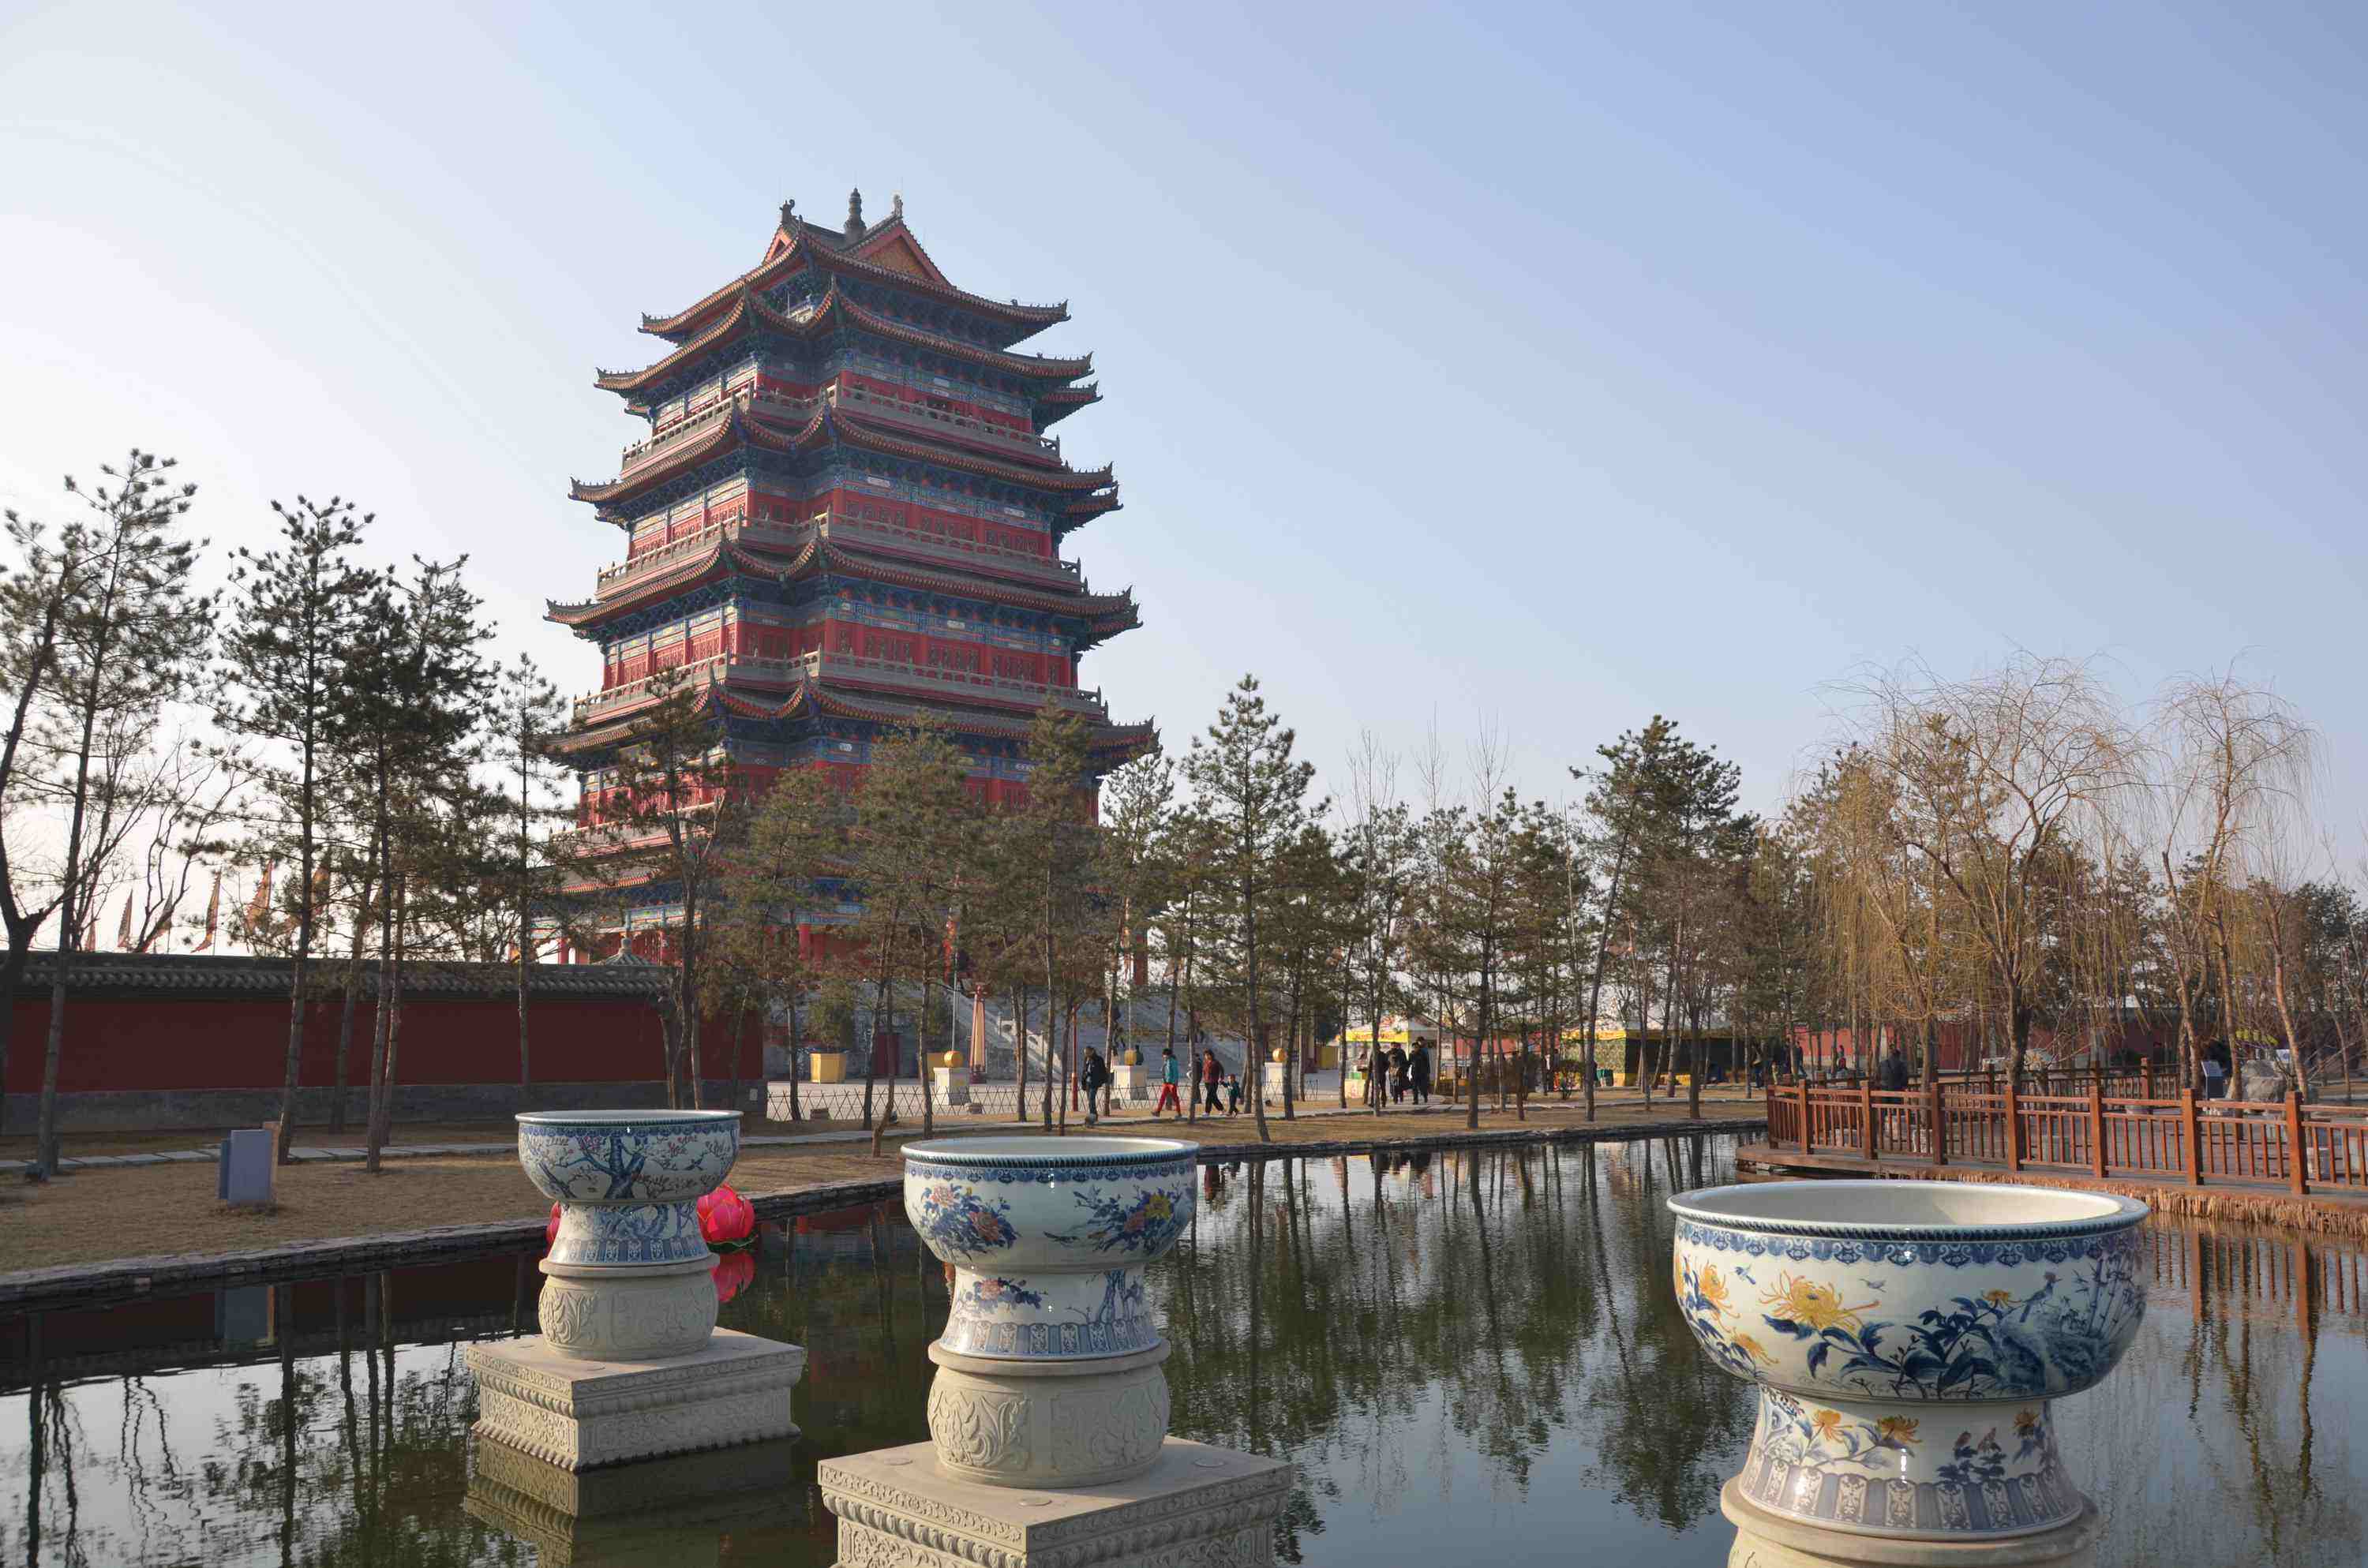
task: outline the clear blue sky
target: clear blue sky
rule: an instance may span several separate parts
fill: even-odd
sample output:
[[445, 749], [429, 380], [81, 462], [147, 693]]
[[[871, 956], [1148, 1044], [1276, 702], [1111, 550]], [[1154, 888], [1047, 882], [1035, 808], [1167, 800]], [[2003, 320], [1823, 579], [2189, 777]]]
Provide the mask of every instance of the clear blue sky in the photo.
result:
[[56, 480], [133, 441], [185, 458], [217, 540], [257, 538], [267, 497], [341, 491], [377, 509], [386, 552], [466, 551], [505, 631], [576, 690], [598, 683], [592, 650], [539, 621], [544, 597], [581, 597], [623, 540], [564, 497], [567, 476], [609, 477], [633, 427], [591, 373], [655, 358], [636, 312], [676, 309], [757, 262], [781, 198], [827, 218], [859, 183], [874, 216], [901, 190], [914, 228], [956, 281], [989, 295], [1069, 299], [1075, 318], [1036, 347], [1096, 352], [1108, 401], [1061, 427], [1073, 460], [1115, 462], [1127, 505], [1071, 541], [1096, 586], [1134, 585], [1146, 623], [1086, 662], [1121, 718], [1156, 717], [1177, 748], [1250, 668], [1328, 770], [1364, 725], [1404, 747], [1436, 720], [1452, 748], [1493, 719], [1527, 788], [1560, 794], [1564, 764], [1659, 710], [1746, 764], [1748, 798], [1765, 805], [1827, 726], [1821, 682], [1914, 652], [1953, 672], [2022, 648], [2108, 657], [2129, 689], [2243, 653], [2330, 733], [2333, 822], [2356, 841], [2368, 768], [2360, 653], [2368, 566], [2362, 278], [2368, 14], [2351, 6], [1595, 6], [1577, 16], [1513, 8], [988, 6], [237, 8], [223, 15], [82, 0], [0, 21], [0, 499], [53, 511]]

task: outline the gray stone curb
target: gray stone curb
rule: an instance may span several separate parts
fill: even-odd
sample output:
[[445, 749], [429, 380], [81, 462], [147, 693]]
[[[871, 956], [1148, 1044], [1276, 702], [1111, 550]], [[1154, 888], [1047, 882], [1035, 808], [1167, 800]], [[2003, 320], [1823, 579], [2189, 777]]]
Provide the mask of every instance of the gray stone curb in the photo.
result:
[[[321, 1239], [233, 1254], [163, 1255], [0, 1273], [0, 1306], [23, 1310], [70, 1301], [79, 1306], [219, 1283], [251, 1285], [313, 1277], [326, 1272], [390, 1267], [487, 1250], [531, 1244], [541, 1238], [547, 1221], [541, 1218], [448, 1226], [384, 1235]], [[1619, 1142], [1709, 1132], [1764, 1131], [1765, 1119], [1602, 1124], [1455, 1132], [1417, 1139], [1343, 1139], [1292, 1144], [1202, 1144], [1195, 1154], [1200, 1164], [1547, 1143]], [[774, 1220], [901, 1197], [901, 1178], [890, 1177], [747, 1196], [758, 1218]], [[780, 1138], [754, 1142], [803, 1142], [809, 1139]], [[833, 1141], [869, 1134], [821, 1135]]]

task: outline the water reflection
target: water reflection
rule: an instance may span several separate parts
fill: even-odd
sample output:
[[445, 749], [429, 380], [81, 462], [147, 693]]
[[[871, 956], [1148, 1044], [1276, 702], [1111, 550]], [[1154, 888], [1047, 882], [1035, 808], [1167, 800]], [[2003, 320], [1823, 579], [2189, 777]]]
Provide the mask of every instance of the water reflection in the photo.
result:
[[[797, 1443], [581, 1477], [472, 1455], [475, 1397], [459, 1345], [532, 1329], [537, 1274], [528, 1255], [0, 1320], [0, 1564], [615, 1562], [827, 1564], [836, 1548], [812, 1484], [817, 1460], [926, 1437], [927, 1345], [947, 1312], [946, 1276], [888, 1204], [771, 1227], [722, 1311], [725, 1325], [806, 1346]], [[1176, 1432], [1298, 1461], [1301, 1478], [1277, 1531], [1283, 1561], [1329, 1564], [1630, 1555], [1639, 1562], [1720, 1564], [1732, 1536], [1715, 1504], [1748, 1440], [1751, 1393], [1698, 1356], [1668, 1286], [1668, 1192], [1727, 1177], [1732, 1142], [1702, 1139], [1580, 1149], [1438, 1153], [1206, 1167], [1192, 1231], [1150, 1280], [1169, 1329]], [[2325, 1565], [2357, 1562], [2363, 1470], [2344, 1417], [2368, 1398], [2368, 1255], [2359, 1246], [2158, 1221], [2149, 1227], [2157, 1287], [2138, 1346], [2101, 1391], [2061, 1405], [2067, 1461], [2108, 1515], [2107, 1564], [2198, 1559]]]

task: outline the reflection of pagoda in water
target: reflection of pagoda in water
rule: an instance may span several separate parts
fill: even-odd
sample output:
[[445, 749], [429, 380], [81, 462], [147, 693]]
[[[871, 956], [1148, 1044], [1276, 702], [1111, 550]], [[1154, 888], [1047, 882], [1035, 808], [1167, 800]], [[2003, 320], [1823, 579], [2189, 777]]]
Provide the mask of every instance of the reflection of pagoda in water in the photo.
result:
[[[572, 490], [628, 537], [625, 559], [601, 573], [590, 600], [551, 604], [550, 616], [601, 648], [601, 689], [578, 701], [564, 750], [583, 776], [582, 821], [598, 824], [616, 753], [653, 699], [652, 676], [678, 669], [695, 687], [736, 779], [759, 788], [784, 767], [822, 767], [851, 784], [879, 737], [926, 714], [942, 722], [968, 756], [973, 791], [992, 804], [1025, 800], [1027, 729], [1048, 700], [1085, 719], [1096, 763], [1112, 767], [1152, 744], [1151, 726], [1112, 723], [1099, 693], [1077, 686], [1082, 655], [1140, 620], [1130, 592], [1095, 594], [1059, 548], [1072, 530], [1120, 506], [1110, 470], [1070, 467], [1049, 427], [1099, 398], [1089, 358], [1019, 354], [1013, 346], [1067, 318], [1066, 307], [991, 300], [951, 284], [905, 224], [900, 198], [886, 219], [867, 224], [856, 194], [841, 228], [813, 224], [784, 204], [758, 266], [680, 312], [643, 321], [670, 349], [645, 369], [598, 376], [649, 429], [625, 451], [618, 477]], [[622, 917], [654, 952], [678, 903], [677, 891], [650, 884]]]

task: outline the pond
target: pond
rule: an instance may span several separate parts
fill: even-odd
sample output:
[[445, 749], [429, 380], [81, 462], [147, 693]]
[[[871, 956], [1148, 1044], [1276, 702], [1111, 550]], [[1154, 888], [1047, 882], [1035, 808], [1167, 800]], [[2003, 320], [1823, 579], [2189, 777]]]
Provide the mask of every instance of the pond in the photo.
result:
[[[835, 1530], [812, 1485], [818, 1460], [926, 1437], [927, 1345], [947, 1314], [946, 1278], [890, 1204], [769, 1226], [760, 1251], [719, 1275], [724, 1325], [806, 1346], [811, 1360], [795, 1401], [800, 1440], [588, 1475], [564, 1506], [530, 1479], [472, 1462], [474, 1392], [461, 1345], [534, 1329], [534, 1254], [503, 1253], [441, 1266], [0, 1318], [0, 1564], [122, 1564], [831, 1563]], [[1276, 1529], [1279, 1560], [1346, 1568], [1429, 1561], [1723, 1564], [1732, 1535], [1716, 1501], [1749, 1436], [1750, 1391], [1699, 1356], [1669, 1294], [1668, 1193], [1731, 1177], [1733, 1139], [1206, 1166], [1193, 1232], [1152, 1278], [1170, 1338], [1175, 1433], [1295, 1460], [1301, 1479]], [[2153, 1221], [2153, 1301], [2136, 1348], [2101, 1390], [2059, 1406], [2066, 1464], [2107, 1515], [2112, 1568], [2170, 1561], [2357, 1564], [2368, 1463], [2349, 1417], [2368, 1401], [2368, 1256], [2359, 1244]], [[683, 1501], [653, 1516], [645, 1506], [653, 1484]]]

